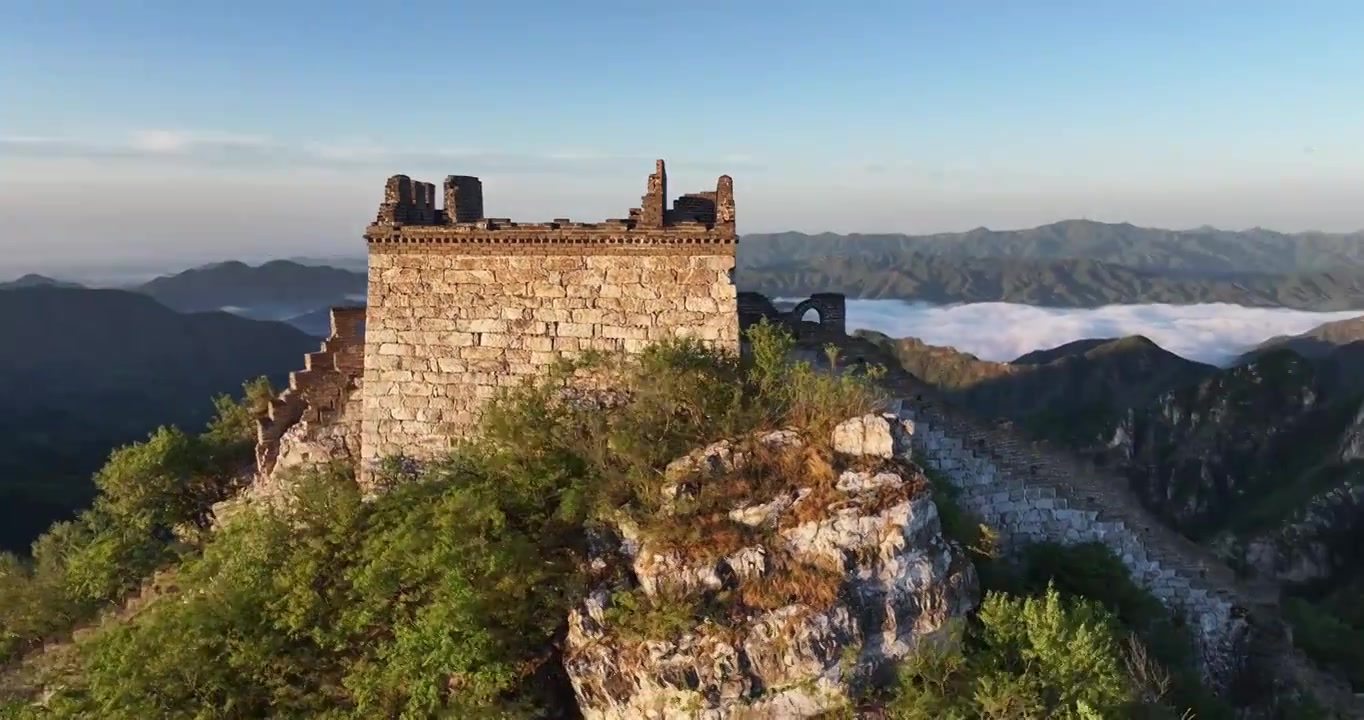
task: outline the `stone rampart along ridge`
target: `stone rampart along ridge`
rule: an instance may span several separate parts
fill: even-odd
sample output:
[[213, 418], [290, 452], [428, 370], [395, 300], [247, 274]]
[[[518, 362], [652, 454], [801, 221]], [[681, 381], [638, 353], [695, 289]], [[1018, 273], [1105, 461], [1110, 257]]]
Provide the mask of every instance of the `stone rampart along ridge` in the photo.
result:
[[[305, 355], [304, 369], [290, 374], [289, 387], [271, 402], [266, 415], [258, 419], [258, 436], [256, 454], [258, 475], [264, 479], [272, 474], [280, 460], [282, 443], [288, 433], [297, 436], [324, 432], [339, 436], [344, 446], [346, 438], [351, 438], [348, 448], [359, 451], [359, 423], [358, 390], [362, 381], [365, 338], [365, 307], [338, 307], [331, 310], [331, 332], [319, 351]], [[301, 457], [301, 461], [345, 458]]]
[[389, 179], [375, 222], [366, 230], [370, 259], [362, 432], [362, 477], [372, 463], [393, 454], [424, 458], [443, 452], [478, 421], [481, 405], [500, 388], [541, 372], [561, 356], [587, 350], [637, 352], [653, 341], [682, 334], [737, 349], [739, 338], [735, 290], [731, 282], [736, 242], [732, 180], [722, 175], [714, 191], [685, 195], [666, 209], [666, 172], [660, 159], [641, 203], [623, 219], [588, 224], [566, 220], [529, 224], [483, 217], [482, 185], [475, 177], [451, 176], [445, 180], [445, 208], [433, 208], [434, 186], [399, 175]]
[[[745, 331], [751, 326], [763, 320], [784, 326], [798, 339], [804, 342], [839, 342], [846, 337], [846, 297], [841, 293], [817, 293], [798, 303], [789, 311], [781, 311], [764, 295], [754, 292], [740, 292], [737, 299], [740, 331]], [[808, 316], [812, 311], [815, 315], [812, 321]]]
[[1213, 688], [1226, 693], [1239, 671], [1252, 661], [1260, 681], [1305, 693], [1340, 717], [1364, 717], [1364, 698], [1354, 695], [1345, 683], [1324, 673], [1296, 649], [1278, 608], [1279, 587], [1272, 582], [1245, 582], [1210, 551], [1168, 528], [1142, 507], [1121, 478], [1104, 476], [1103, 472], [1013, 434], [983, 425], [934, 399], [909, 394], [898, 402], [898, 413], [914, 422], [913, 442], [918, 460], [940, 472], [961, 491], [962, 506], [979, 514], [998, 531], [1006, 555], [1028, 542], [1052, 541], [1064, 544], [1097, 541], [1109, 547], [1129, 570], [1134, 581], [1187, 621], [1197, 644], [1205, 679]]
[[[1304, 692], [1342, 717], [1364, 717], [1364, 698], [1353, 696], [1347, 685], [1321, 671], [1294, 648], [1278, 608], [1279, 588], [1274, 582], [1244, 582], [1211, 551], [1176, 533], [1143, 507], [1123, 480], [1046, 443], [1028, 440], [1009, 430], [981, 422], [937, 397], [929, 387], [901, 369], [876, 346], [853, 336], [839, 342], [842, 368], [873, 362], [889, 370], [882, 382], [894, 400], [891, 409], [911, 423], [915, 463], [937, 471], [959, 490], [962, 507], [979, 515], [998, 532], [1002, 553], [1013, 557], [1028, 542], [1049, 541], [1065, 544], [1099, 541], [1114, 551], [1130, 572], [1134, 581], [1187, 621], [1195, 637], [1205, 678], [1215, 688], [1225, 692], [1237, 673], [1253, 660], [1259, 682]], [[804, 344], [800, 357], [818, 363], [823, 358], [816, 345]]]
[[[998, 532], [1003, 554], [1010, 555], [1029, 542], [1054, 541], [1064, 544], [1100, 541], [1116, 552], [1135, 580], [1169, 608], [1190, 619], [1206, 672], [1212, 681], [1223, 684], [1233, 676], [1245, 651], [1243, 644], [1248, 627], [1243, 617], [1245, 601], [1235, 590], [1237, 582], [1227, 569], [1196, 559], [1201, 553], [1179, 548], [1176, 536], [1120, 511], [1106, 499], [1085, 495], [1056, 467], [1033, 462], [1018, 452], [1016, 442], [1002, 446], [980, 444], [987, 439], [980, 430], [935, 409], [930, 401], [901, 400], [896, 412], [914, 421], [914, 446], [919, 460], [934, 468], [961, 491], [960, 500], [963, 508], [978, 514]], [[1023, 463], [1005, 463], [997, 455], [1012, 454]]]

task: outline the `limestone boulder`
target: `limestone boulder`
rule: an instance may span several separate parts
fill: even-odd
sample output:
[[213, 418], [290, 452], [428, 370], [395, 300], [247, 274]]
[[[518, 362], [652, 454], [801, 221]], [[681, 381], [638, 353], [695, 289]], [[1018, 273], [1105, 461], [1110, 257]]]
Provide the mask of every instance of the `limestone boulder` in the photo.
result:
[[[860, 419], [861, 451], [850, 441], [822, 468], [815, 462], [783, 466], [805, 468], [780, 482], [742, 474], [755, 457], [781, 451], [814, 452], [796, 433], [788, 431], [715, 444], [688, 455], [669, 468], [664, 498], [704, 498], [702, 483], [743, 479], [725, 488], [752, 487], [725, 507], [707, 509], [738, 542], [715, 542], [709, 553], [703, 531], [697, 547], [681, 547], [666, 533], [652, 533], [633, 522], [619, 521], [615, 542], [596, 544], [596, 567], [617, 566], [621, 571], [598, 583], [571, 614], [563, 659], [584, 717], [593, 720], [688, 718], [808, 718], [846, 706], [856, 684], [871, 682], [892, 663], [927, 643], [950, 642], [958, 620], [974, 609], [979, 599], [978, 578], [964, 550], [943, 538], [938, 512], [919, 470], [904, 458], [881, 455], [886, 443], [875, 434], [888, 428], [892, 453], [898, 448], [894, 425], [874, 416]], [[665, 506], [663, 519], [685, 524], [696, 519], [684, 505]], [[679, 618], [677, 609], [703, 609]], [[856, 433], [840, 426], [844, 438]]]
[[885, 458], [900, 457], [908, 459], [911, 453], [911, 442], [914, 431], [913, 421], [891, 413], [865, 415], [849, 419], [836, 426], [833, 435], [833, 445], [835, 452], [856, 456], [872, 456]]

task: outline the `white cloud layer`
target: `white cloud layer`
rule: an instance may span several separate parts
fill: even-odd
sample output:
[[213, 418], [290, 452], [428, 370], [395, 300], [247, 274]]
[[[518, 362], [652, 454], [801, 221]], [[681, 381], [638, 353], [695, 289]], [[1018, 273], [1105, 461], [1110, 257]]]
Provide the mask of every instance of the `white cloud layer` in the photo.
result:
[[1005, 303], [983, 303], [943, 306], [887, 300], [849, 300], [847, 306], [848, 329], [870, 329], [896, 337], [916, 337], [932, 345], [949, 346], [987, 360], [1008, 361], [1033, 350], [1050, 348], [1081, 339], [1142, 335], [1169, 351], [1192, 360], [1221, 365], [1269, 337], [1303, 333], [1323, 323], [1364, 315], [1361, 311], [1319, 313], [1277, 308], [1255, 308], [1226, 304], [1170, 305], [1163, 304], [1115, 305], [1092, 309], [1047, 308]]

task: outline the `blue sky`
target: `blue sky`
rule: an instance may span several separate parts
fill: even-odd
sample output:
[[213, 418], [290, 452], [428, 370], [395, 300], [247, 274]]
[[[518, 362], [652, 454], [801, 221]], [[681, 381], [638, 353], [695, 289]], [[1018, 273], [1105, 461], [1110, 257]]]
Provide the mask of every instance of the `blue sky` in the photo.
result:
[[725, 171], [735, 177], [741, 230], [922, 232], [1029, 226], [1076, 216], [1151, 225], [1353, 230], [1364, 222], [1364, 2], [1234, 0], [849, 2], [506, 0], [472, 3], [255, 2], [0, 0], [0, 213], [13, 218], [0, 250], [14, 264], [83, 258], [193, 258], [360, 252], [360, 228], [373, 211], [384, 177], [400, 171], [435, 182], [449, 172], [483, 175], [491, 215], [532, 218], [615, 218], [636, 202], [654, 157], [668, 159], [674, 193], [709, 187]]

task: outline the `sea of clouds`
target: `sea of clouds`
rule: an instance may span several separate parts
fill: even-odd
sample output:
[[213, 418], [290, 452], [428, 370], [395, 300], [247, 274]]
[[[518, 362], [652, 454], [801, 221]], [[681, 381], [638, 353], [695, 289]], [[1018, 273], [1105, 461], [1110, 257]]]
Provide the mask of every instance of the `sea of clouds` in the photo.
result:
[[1221, 365], [1270, 337], [1303, 333], [1323, 323], [1364, 315], [1364, 311], [1314, 312], [1277, 308], [1254, 308], [1228, 304], [1167, 305], [1163, 304], [1114, 305], [1090, 309], [1052, 308], [1006, 303], [983, 303], [944, 305], [888, 300], [848, 300], [847, 305], [847, 330], [869, 329], [895, 337], [916, 337], [932, 345], [949, 346], [987, 360], [1008, 361], [1033, 350], [1050, 348], [1081, 339], [1142, 335], [1169, 351], [1192, 360]]

